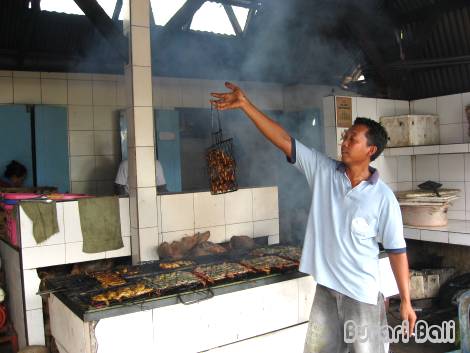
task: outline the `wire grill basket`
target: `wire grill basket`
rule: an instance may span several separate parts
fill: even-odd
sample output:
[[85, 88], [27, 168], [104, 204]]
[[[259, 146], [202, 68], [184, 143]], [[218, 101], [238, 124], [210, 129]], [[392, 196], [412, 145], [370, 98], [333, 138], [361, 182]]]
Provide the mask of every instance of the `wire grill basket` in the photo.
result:
[[236, 178], [236, 162], [233, 151], [233, 142], [232, 138], [224, 139], [221, 126], [219, 109], [217, 112], [217, 131], [214, 132], [214, 111], [211, 106], [211, 122], [212, 130], [211, 135], [212, 145], [206, 150], [206, 157], [211, 194], [216, 195], [231, 192], [238, 190], [238, 186]]

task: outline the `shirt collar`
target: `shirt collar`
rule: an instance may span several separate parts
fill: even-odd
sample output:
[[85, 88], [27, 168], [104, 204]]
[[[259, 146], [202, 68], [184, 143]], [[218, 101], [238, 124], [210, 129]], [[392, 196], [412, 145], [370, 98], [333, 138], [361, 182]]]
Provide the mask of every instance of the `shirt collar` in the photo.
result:
[[[370, 166], [369, 165], [369, 170], [371, 174], [369, 178], [365, 181], [367, 181], [372, 184], [376, 184], [378, 182], [379, 178], [379, 173], [377, 169]], [[343, 173], [346, 171], [346, 165], [342, 162], [338, 161], [337, 164], [336, 170], [337, 170]]]

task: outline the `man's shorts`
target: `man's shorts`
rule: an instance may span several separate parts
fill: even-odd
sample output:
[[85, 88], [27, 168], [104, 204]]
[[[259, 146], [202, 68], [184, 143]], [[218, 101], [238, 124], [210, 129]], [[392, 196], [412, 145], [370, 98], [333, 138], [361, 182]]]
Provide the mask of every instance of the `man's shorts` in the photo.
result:
[[386, 345], [382, 330], [387, 324], [383, 294], [379, 293], [377, 305], [360, 302], [326, 287], [318, 284], [311, 312], [305, 345], [304, 353], [384, 353]]

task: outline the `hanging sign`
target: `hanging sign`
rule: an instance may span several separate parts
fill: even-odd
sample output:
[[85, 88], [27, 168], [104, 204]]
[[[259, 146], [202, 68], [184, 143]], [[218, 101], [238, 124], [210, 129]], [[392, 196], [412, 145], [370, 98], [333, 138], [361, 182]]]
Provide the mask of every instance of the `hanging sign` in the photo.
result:
[[348, 128], [352, 126], [352, 97], [336, 97], [336, 121], [337, 127]]

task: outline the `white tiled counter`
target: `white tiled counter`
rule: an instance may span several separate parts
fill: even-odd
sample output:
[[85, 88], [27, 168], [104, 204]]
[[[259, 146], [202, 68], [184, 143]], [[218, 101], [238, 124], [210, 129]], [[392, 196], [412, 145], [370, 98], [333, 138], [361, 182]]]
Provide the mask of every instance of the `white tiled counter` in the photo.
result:
[[[151, 243], [145, 244], [146, 260], [158, 260], [156, 248], [160, 242], [177, 240], [184, 236], [208, 230], [212, 233], [210, 240], [216, 243], [228, 241], [232, 235], [247, 235], [251, 237], [267, 236], [270, 244], [279, 243], [279, 223], [278, 190], [276, 186], [268, 187], [240, 189], [236, 192], [214, 196], [206, 192], [157, 195], [157, 214], [144, 216], [157, 218], [158, 232]], [[7, 293], [12, 306], [25, 309], [15, 311], [16, 322], [25, 322], [23, 326], [15, 324], [15, 328], [24, 339], [20, 342], [20, 348], [26, 344], [33, 345], [43, 345], [45, 341], [42, 306], [42, 300], [37, 294], [40, 282], [37, 272], [38, 268], [126, 256], [131, 256], [131, 232], [129, 198], [119, 198], [121, 230], [124, 245], [122, 249], [91, 254], [83, 252], [83, 237], [81, 232], [79, 210], [77, 201], [56, 202], [59, 231], [46, 241], [38, 245], [33, 236], [33, 227], [32, 222], [20, 207], [19, 216], [19, 248], [16, 249], [5, 243], [4, 252], [17, 254], [6, 257], [5, 266], [19, 269], [21, 281], [19, 283], [23, 295], [11, 292], [12, 284], [7, 284]], [[24, 305], [19, 301], [24, 299]]]
[[447, 226], [441, 227], [416, 227], [404, 226], [404, 234], [405, 238], [410, 239], [424, 241], [443, 243], [466, 246], [470, 246], [470, 221], [456, 220], [450, 219]]
[[82, 321], [74, 314], [56, 297], [52, 295], [49, 300], [51, 320], [51, 329], [61, 353], [84, 353], [92, 352], [92, 341], [98, 348], [98, 353], [140, 352], [193, 353], [214, 349], [222, 351], [220, 347], [244, 340], [242, 345], [247, 352], [257, 352], [261, 339], [266, 345], [263, 351], [270, 352], [276, 351], [273, 345], [279, 338], [295, 340], [284, 343], [286, 347], [293, 346], [302, 347], [306, 329], [304, 325], [294, 336], [291, 331], [294, 326], [305, 324], [308, 318], [315, 291], [315, 285], [311, 276], [299, 278], [216, 296], [208, 300], [190, 305], [177, 304], [113, 317], [100, 320], [96, 323]]

